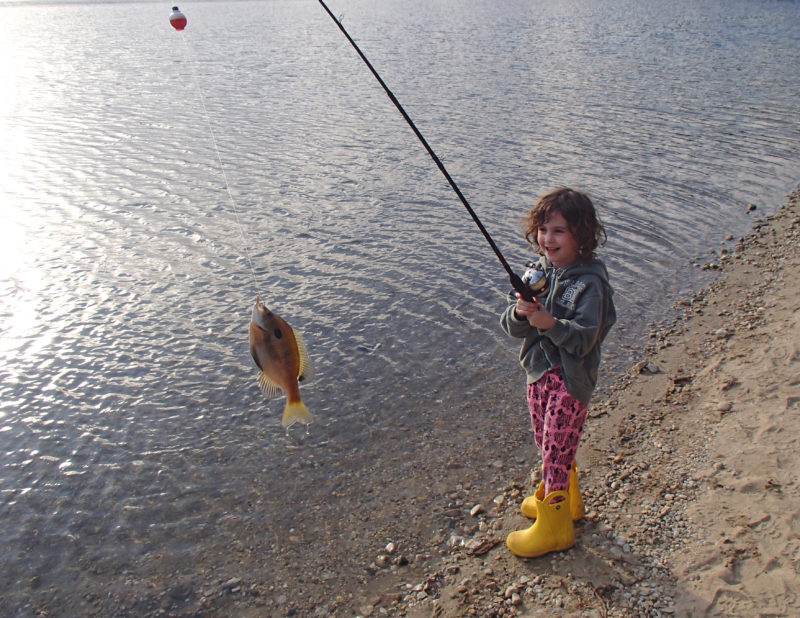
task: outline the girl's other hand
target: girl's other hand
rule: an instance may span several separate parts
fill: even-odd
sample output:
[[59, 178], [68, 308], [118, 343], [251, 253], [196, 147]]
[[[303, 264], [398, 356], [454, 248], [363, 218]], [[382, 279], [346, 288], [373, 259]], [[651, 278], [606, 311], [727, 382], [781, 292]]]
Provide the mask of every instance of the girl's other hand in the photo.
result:
[[518, 299], [515, 308], [516, 315], [520, 319], [526, 319], [533, 313], [539, 311], [541, 305], [535, 297], [533, 302], [525, 301], [518, 292], [516, 295]]
[[517, 293], [518, 299], [515, 308], [515, 314], [520, 319], [527, 319], [530, 325], [541, 330], [546, 330], [552, 327], [555, 323], [555, 319], [549, 311], [535, 298], [533, 302], [526, 301]]

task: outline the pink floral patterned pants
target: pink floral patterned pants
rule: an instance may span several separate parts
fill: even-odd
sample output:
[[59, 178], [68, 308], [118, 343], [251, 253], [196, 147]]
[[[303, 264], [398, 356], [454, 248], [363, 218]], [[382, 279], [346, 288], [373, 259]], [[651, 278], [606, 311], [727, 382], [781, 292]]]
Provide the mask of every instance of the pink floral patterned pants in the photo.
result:
[[535, 383], [528, 385], [527, 393], [535, 442], [542, 456], [544, 489], [545, 495], [558, 490], [567, 491], [569, 484], [569, 476], [580, 442], [588, 410], [588, 405], [572, 397], [567, 391], [560, 365], [548, 371]]

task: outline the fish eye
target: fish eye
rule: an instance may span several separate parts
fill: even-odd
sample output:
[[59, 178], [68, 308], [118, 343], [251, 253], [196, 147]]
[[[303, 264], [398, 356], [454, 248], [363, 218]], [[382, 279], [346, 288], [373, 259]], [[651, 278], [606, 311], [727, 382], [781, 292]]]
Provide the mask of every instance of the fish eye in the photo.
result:
[[283, 337], [281, 330], [277, 328], [274, 330], [274, 334], [277, 339], [281, 339]]

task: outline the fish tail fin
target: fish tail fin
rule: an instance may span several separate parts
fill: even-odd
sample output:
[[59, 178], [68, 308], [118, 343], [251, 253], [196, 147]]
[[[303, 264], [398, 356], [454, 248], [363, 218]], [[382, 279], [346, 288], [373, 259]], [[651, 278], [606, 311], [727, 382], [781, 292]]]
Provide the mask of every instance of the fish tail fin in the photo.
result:
[[305, 405], [300, 399], [296, 401], [288, 401], [284, 410], [282, 420], [282, 426], [287, 428], [297, 422], [307, 425], [313, 421], [313, 418]]

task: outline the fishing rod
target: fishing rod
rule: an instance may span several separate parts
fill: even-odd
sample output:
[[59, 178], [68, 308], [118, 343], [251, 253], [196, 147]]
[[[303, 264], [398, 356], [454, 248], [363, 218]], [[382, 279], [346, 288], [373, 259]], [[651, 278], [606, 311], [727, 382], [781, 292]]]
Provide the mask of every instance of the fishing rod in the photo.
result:
[[452, 188], [493, 250], [495, 254], [508, 274], [512, 287], [526, 300], [531, 302], [535, 299], [532, 291], [512, 269], [498, 247], [441, 161], [401, 104], [336, 16], [332, 12], [323, 0], [319, 0], [319, 2], [347, 39], [382, 87], [392, 102], [409, 125]]

